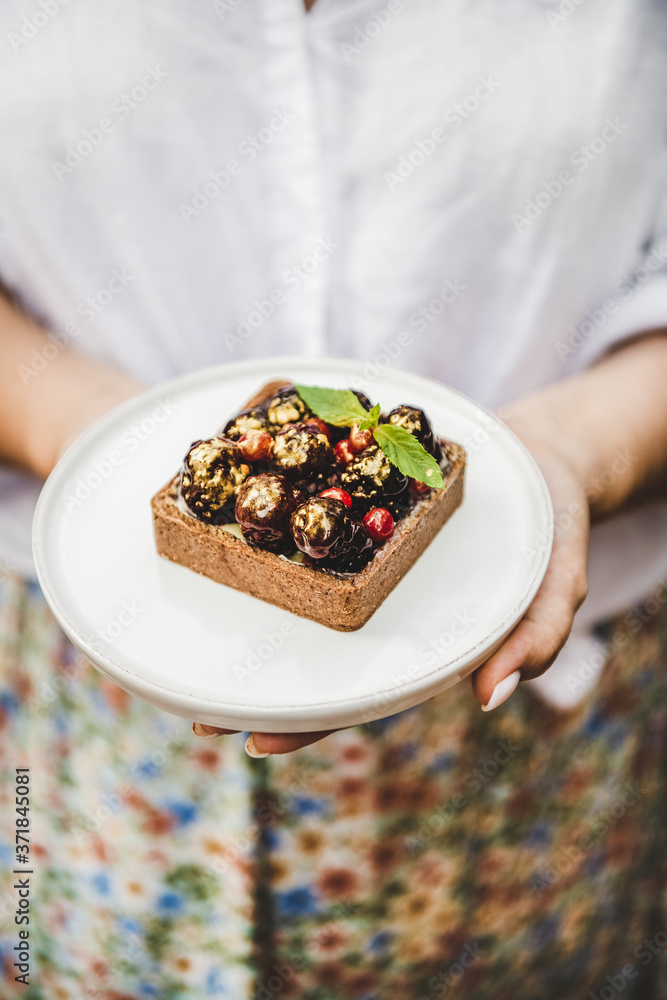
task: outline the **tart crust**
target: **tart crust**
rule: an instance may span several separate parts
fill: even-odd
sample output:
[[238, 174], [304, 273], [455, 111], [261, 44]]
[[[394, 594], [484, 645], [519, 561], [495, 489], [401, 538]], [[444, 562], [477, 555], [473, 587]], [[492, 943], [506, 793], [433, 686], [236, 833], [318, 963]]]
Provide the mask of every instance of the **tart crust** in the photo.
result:
[[[393, 536], [377, 549], [369, 563], [359, 573], [336, 575], [251, 546], [224, 527], [206, 524], [184, 511], [178, 496], [180, 473], [163, 486], [151, 500], [157, 549], [159, 555], [221, 583], [338, 631], [355, 631], [363, 626], [416, 561], [463, 500], [466, 453], [459, 444], [440, 438], [450, 460], [450, 472], [443, 476], [445, 486], [416, 503], [407, 515], [397, 522]], [[268, 383], [246, 404], [246, 408], [259, 405], [288, 382], [281, 380]]]

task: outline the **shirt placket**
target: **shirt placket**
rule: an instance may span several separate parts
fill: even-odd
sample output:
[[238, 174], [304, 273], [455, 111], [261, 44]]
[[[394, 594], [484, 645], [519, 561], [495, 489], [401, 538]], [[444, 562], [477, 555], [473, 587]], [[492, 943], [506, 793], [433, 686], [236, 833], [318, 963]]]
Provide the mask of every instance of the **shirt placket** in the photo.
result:
[[262, 25], [263, 65], [266, 105], [272, 114], [280, 113], [288, 122], [272, 144], [267, 159], [267, 229], [272, 287], [285, 295], [275, 319], [279, 322], [282, 347], [299, 354], [320, 355], [327, 353], [326, 319], [329, 288], [329, 258], [335, 250], [328, 231], [324, 206], [324, 179], [321, 148], [317, 124], [317, 108], [308, 42], [307, 17], [302, 0], [259, 0]]

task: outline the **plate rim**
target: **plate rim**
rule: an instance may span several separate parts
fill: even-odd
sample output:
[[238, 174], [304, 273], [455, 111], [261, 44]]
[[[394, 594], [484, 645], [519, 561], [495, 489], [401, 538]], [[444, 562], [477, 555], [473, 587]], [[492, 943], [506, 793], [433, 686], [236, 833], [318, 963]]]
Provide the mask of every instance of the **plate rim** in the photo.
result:
[[[509, 437], [531, 469], [545, 518], [546, 543], [540, 548], [530, 579], [510, 612], [489, 632], [463, 654], [435, 666], [406, 683], [352, 697], [300, 705], [260, 706], [242, 702], [224, 703], [220, 697], [183, 692], [162, 682], [145, 678], [111, 657], [99, 643], [89, 641], [62, 607], [50, 578], [47, 559], [43, 557], [40, 538], [48, 518], [53, 496], [67, 472], [72, 456], [110, 428], [126, 413], [159, 395], [168, 395], [170, 386], [177, 384], [181, 392], [204, 380], [209, 382], [224, 374], [227, 383], [236, 375], [243, 378], [272, 365], [276, 371], [296, 365], [340, 365], [351, 376], [362, 377], [363, 359], [290, 355], [237, 360], [204, 367], [151, 385], [104, 413], [80, 434], [62, 454], [40, 491], [32, 523], [32, 552], [38, 581], [46, 600], [58, 623], [70, 640], [102, 674], [135, 696], [156, 704], [149, 696], [154, 691], [173, 706], [166, 710], [191, 718], [202, 705], [202, 713], [226, 713], [228, 718], [252, 715], [263, 722], [278, 723], [289, 712], [297, 726], [311, 717], [315, 722], [317, 713], [360, 714], [385, 698], [392, 715], [391, 703], [413, 699], [412, 706], [434, 696], [429, 689], [439, 687], [442, 691], [467, 676], [482, 662], [496, 650], [525, 614], [540, 587], [550, 561], [554, 535], [554, 510], [547, 484], [536, 460], [518, 436], [493, 412], [464, 393], [430, 376], [396, 366], [387, 366], [393, 373], [434, 383], [437, 388], [458, 397], [468, 406], [489, 418]], [[374, 714], [373, 718], [386, 718], [386, 714]], [[126, 678], [131, 682], [129, 686], [121, 682]]]

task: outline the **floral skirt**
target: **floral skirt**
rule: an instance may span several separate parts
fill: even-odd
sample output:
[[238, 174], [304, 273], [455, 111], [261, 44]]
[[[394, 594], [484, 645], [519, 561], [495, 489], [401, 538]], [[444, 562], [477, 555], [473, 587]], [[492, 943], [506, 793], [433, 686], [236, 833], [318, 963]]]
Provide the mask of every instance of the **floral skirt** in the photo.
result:
[[[651, 601], [604, 627], [610, 653], [595, 690], [577, 710], [564, 714], [545, 707], [521, 686], [508, 703], [489, 715], [482, 714], [466, 682], [417, 708], [388, 719], [339, 733], [296, 754], [254, 761], [245, 757], [242, 736], [200, 741], [191, 735], [189, 724], [126, 695], [90, 667], [62, 635], [37, 588], [7, 578], [0, 582], [0, 724], [2, 731], [0, 937], [1, 997], [34, 1000], [199, 1000], [216, 996], [240, 1000], [437, 1000], [443, 996], [477, 1000], [667, 999], [667, 911], [665, 893], [667, 694], [667, 607]], [[28, 768], [29, 811], [17, 845], [16, 768]], [[23, 957], [30, 970], [21, 982]]]

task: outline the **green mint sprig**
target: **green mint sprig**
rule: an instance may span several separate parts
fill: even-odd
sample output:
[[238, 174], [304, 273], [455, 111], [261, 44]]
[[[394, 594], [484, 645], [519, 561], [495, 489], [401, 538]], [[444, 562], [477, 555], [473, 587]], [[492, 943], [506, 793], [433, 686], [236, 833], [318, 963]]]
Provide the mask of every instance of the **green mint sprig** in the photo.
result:
[[337, 427], [346, 427], [356, 423], [361, 430], [371, 429], [375, 441], [389, 460], [403, 474], [437, 489], [445, 487], [441, 470], [437, 462], [424, 448], [414, 435], [401, 426], [387, 423], [379, 425], [380, 405], [376, 404], [369, 412], [365, 409], [353, 391], [312, 386], [296, 385], [296, 391], [309, 408], [322, 420]]

